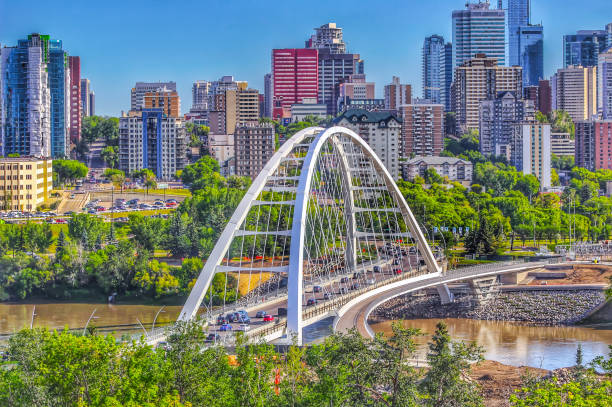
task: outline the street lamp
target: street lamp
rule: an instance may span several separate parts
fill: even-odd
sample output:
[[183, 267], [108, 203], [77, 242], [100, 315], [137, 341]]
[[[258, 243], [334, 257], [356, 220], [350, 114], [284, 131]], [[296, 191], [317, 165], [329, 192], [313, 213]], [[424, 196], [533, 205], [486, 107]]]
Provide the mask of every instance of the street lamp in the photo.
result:
[[35, 312], [36, 310], [36, 306], [34, 305], [32, 313], [31, 322], [30, 330], [31, 329], [33, 329], [34, 318], [36, 314]]
[[83, 330], [83, 332], [82, 336], [85, 336], [86, 330], [91, 319], [97, 319], [100, 317], [95, 317], [94, 315], [97, 310], [97, 309], [98, 308], [94, 309], [92, 313], [87, 321], [87, 322]]
[[158, 311], [155, 316], [152, 326], [151, 332], [153, 334], [156, 321], [157, 318], [160, 313], [164, 312], [166, 312], [162, 310], [166, 307], [164, 306], [162, 306]]

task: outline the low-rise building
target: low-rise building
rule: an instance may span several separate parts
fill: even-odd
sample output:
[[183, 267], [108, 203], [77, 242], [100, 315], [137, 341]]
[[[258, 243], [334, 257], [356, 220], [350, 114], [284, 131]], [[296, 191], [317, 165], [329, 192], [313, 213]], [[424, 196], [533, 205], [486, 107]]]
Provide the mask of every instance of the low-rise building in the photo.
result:
[[402, 173], [403, 179], [410, 181], [414, 180], [417, 176], [424, 177], [427, 169], [434, 169], [439, 176], [446, 177], [451, 181], [455, 181], [465, 183], [470, 183], [472, 179], [473, 169], [473, 164], [469, 161], [453, 157], [448, 157], [426, 156], [427, 157], [418, 156], [401, 163]]
[[10, 210], [33, 211], [48, 201], [53, 182], [52, 173], [52, 160], [32, 157], [20, 157], [16, 158], [0, 158], [0, 210]]
[[275, 135], [274, 126], [269, 123], [262, 124], [250, 123], [237, 126], [234, 139], [235, 143], [235, 173], [239, 176], [247, 176], [253, 179], [257, 177], [267, 162], [273, 155], [275, 151]]
[[363, 138], [378, 156], [394, 179], [398, 179], [399, 173], [399, 161], [401, 150], [401, 122], [392, 112], [372, 112], [365, 110], [358, 110], [356, 109], [347, 111], [340, 116], [334, 119], [334, 124], [345, 127], [352, 130]]
[[377, 111], [386, 110], [385, 105], [385, 99], [355, 99], [348, 97], [338, 100], [338, 111], [339, 113], [354, 109], [364, 109], [370, 111]]
[[575, 140], [571, 138], [569, 133], [555, 133], [551, 132], [551, 151], [553, 155], [560, 156], [574, 156], [575, 152]]
[[174, 177], [177, 171], [183, 169], [187, 163], [187, 143], [183, 120], [179, 118], [166, 116], [160, 108], [152, 109], [144, 109], [140, 111], [132, 111], [126, 116], [120, 118], [119, 127], [119, 168], [128, 174], [134, 171], [147, 168], [154, 172], [157, 178], [161, 180], [168, 180]]
[[308, 116], [314, 116], [323, 119], [325, 119], [327, 115], [327, 105], [317, 103], [317, 98], [304, 98], [301, 103], [291, 105], [291, 122], [297, 122], [302, 121]]

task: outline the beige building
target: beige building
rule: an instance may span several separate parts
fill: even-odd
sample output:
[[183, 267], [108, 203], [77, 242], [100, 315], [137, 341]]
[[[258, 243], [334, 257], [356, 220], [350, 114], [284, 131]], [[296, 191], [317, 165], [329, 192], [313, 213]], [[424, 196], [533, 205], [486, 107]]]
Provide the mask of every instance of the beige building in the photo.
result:
[[514, 141], [514, 146], [512, 152], [511, 164], [524, 174], [531, 174], [536, 176], [540, 182], [540, 189], [545, 190], [551, 187], [551, 125], [538, 122], [524, 122], [519, 125], [519, 130], [516, 134]]
[[471, 129], [479, 129], [479, 118], [480, 102], [489, 99], [495, 99], [499, 92], [511, 91], [518, 95], [522, 95], [523, 91], [522, 76], [522, 68], [518, 66], [508, 67], [498, 65], [498, 58], [489, 58], [482, 54], [477, 55], [456, 68], [455, 73], [455, 78], [451, 87], [452, 109], [456, 113], [457, 133], [461, 134]]
[[389, 112], [372, 112], [361, 109], [350, 109], [334, 120], [334, 124], [340, 126], [345, 127], [352, 130], [360, 136], [372, 149], [381, 160], [386, 168], [394, 179], [397, 180], [399, 176], [399, 159], [401, 156], [401, 132], [402, 126], [400, 120], [393, 114]]
[[551, 133], [551, 153], [557, 156], [574, 156], [575, 152], [575, 140], [571, 138], [569, 133]]
[[0, 158], [0, 209], [9, 210], [34, 211], [40, 206], [48, 201], [53, 182], [52, 175], [52, 160], [41, 159], [30, 157], [24, 157], [20, 158]]
[[208, 138], [208, 142], [209, 152], [220, 164], [235, 156], [234, 135], [224, 135], [210, 134]]
[[[223, 93], [214, 96], [214, 105], [208, 119], [212, 122], [211, 131], [214, 135], [218, 130], [223, 132], [218, 134], [234, 134], [237, 126], [247, 123], [259, 121], [259, 91], [252, 89], [235, 89], [227, 90]], [[212, 113], [213, 118], [209, 117]]]
[[413, 181], [417, 176], [424, 177], [427, 169], [434, 169], [439, 176], [446, 177], [451, 181], [456, 181], [469, 184], [472, 180], [473, 164], [469, 161], [453, 157], [435, 157], [433, 156], [423, 157], [418, 156], [402, 163], [402, 175], [403, 179]]
[[593, 115], [597, 114], [597, 67], [592, 67], [570, 66], [564, 69], [559, 69], [553, 77], [553, 109], [562, 110], [566, 110], [574, 122], [591, 119]]

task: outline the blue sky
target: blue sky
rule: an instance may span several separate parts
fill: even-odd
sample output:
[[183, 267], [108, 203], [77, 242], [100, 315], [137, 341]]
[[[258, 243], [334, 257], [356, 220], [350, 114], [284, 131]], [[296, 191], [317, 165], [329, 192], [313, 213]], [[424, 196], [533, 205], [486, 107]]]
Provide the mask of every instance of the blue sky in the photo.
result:
[[[383, 87], [395, 75], [414, 86], [416, 96], [421, 93], [421, 46], [425, 36], [438, 33], [451, 41], [451, 11], [464, 8], [465, 0], [392, 0], [388, 1], [338, 0], [279, 1], [257, 0], [122, 0], [72, 0], [0, 0], [0, 44], [11, 46], [31, 32], [42, 32], [61, 40], [70, 54], [81, 56], [81, 74], [91, 80], [96, 96], [97, 114], [116, 115], [129, 108], [129, 92], [135, 81], [175, 80], [177, 84], [184, 112], [191, 106], [191, 84], [197, 79], [214, 80], [223, 75], [233, 75], [240, 80], [247, 80], [251, 86], [263, 92], [263, 75], [270, 70], [271, 48], [302, 47], [314, 28], [327, 22], [335, 22], [344, 29], [344, 37], [350, 51], [360, 53], [364, 60], [368, 80], [376, 82], [377, 95], [382, 95]], [[612, 22], [612, 7], [609, 0], [532, 0], [532, 22], [543, 22], [545, 31], [545, 75], [549, 75], [562, 65], [562, 35], [581, 29], [603, 29], [606, 24]]]

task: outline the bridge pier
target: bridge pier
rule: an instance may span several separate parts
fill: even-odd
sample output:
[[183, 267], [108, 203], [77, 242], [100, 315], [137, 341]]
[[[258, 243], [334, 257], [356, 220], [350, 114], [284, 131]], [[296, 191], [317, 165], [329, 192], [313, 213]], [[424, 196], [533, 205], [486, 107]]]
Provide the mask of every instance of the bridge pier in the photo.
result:
[[444, 305], [452, 303], [454, 301], [454, 297], [452, 293], [450, 291], [446, 283], [441, 285], [438, 285], [436, 288], [441, 300], [441, 304]]

